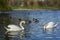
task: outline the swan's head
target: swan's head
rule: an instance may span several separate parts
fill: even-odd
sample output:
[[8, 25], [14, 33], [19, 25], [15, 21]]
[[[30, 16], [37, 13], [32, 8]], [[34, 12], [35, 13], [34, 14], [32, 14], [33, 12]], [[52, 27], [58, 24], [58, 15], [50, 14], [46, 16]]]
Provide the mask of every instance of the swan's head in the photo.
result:
[[21, 21], [20, 24], [23, 25], [27, 22], [24, 21]]
[[25, 21], [21, 21], [20, 24], [21, 28], [24, 29], [24, 27], [22, 26], [24, 26], [26, 22]]

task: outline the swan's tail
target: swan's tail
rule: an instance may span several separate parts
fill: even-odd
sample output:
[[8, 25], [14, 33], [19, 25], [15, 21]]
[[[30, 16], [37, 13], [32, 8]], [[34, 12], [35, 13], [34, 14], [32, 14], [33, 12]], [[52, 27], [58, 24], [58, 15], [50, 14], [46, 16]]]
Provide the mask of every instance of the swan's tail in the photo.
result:
[[7, 30], [9, 29], [7, 27], [3, 27]]

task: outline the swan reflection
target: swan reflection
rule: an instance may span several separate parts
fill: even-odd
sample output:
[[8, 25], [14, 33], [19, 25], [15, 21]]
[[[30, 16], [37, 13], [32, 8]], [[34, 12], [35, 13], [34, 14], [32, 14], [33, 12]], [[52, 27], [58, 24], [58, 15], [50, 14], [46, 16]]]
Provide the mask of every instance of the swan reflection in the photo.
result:
[[9, 40], [11, 39], [15, 40], [16, 37], [16, 40], [23, 40], [21, 39], [29, 37], [31, 36], [27, 33], [22, 32], [18, 32], [14, 31], [16, 32], [8, 32], [6, 35], [6, 39], [8, 40], [9, 38]]
[[10, 39], [8, 40], [13, 39], [14, 40], [14, 39], [18, 40], [19, 39], [23, 39], [21, 38], [20, 37], [21, 32], [15, 31], [13, 32], [12, 30], [11, 32], [7, 32], [6, 35], [6, 39]]

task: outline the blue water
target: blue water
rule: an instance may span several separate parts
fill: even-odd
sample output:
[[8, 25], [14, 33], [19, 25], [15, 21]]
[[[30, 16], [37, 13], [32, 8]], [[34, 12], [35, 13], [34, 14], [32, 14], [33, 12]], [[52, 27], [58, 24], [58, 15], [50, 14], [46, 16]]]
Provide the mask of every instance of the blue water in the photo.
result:
[[[13, 35], [14, 37], [8, 37], [9, 35], [5, 39], [2, 39], [2, 37], [0, 38], [1, 40], [5, 40], [6, 39], [6, 40], [60, 40], [60, 11], [59, 10], [14, 10], [14, 11], [10, 11], [9, 14], [12, 18], [20, 19], [20, 18], [24, 20], [24, 19], [27, 20], [28, 19], [31, 20], [31, 23], [25, 26], [25, 31], [23, 33], [20, 33], [20, 32], [15, 32], [16, 34], [14, 34], [14, 32], [13, 33], [14, 35]], [[47, 23], [52, 21], [56, 22], [58, 24], [54, 30], [54, 31], [49, 32], [49, 31], [46, 31], [45, 32], [43, 31], [43, 23]], [[33, 18], [37, 19], [39, 22], [36, 23], [36, 22], [33, 21]], [[21, 34], [23, 34], [23, 37], [21, 36]], [[15, 22], [15, 21], [14, 21]], [[20, 35], [19, 35], [20, 34]], [[21, 37], [20, 36], [21, 36]], [[22, 38], [21, 37], [22, 37]]]

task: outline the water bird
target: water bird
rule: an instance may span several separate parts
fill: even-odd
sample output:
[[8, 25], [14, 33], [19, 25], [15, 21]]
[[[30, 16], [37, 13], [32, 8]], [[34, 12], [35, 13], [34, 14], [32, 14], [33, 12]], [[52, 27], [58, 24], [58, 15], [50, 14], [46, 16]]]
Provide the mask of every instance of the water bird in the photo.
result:
[[56, 28], [57, 24], [54, 22], [50, 22], [46, 24], [45, 23], [43, 27], [44, 31], [46, 30], [50, 31], [55, 28]]
[[40, 22], [39, 21], [38, 19], [34, 18], [33, 17], [33, 21], [36, 23]]
[[19, 25], [21, 26], [14, 25], [12, 24], [13, 25], [8, 25], [8, 28], [5, 27], [6, 30], [9, 31], [19, 31], [24, 30], [24, 27], [23, 27], [26, 22], [25, 21], [21, 21]]

